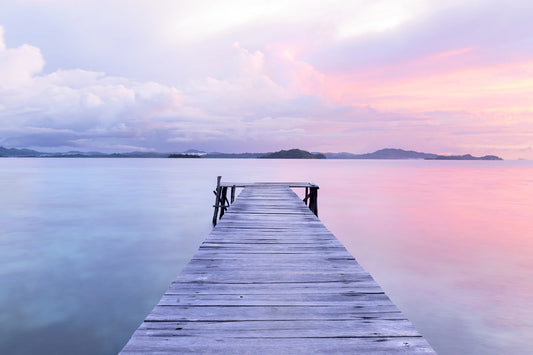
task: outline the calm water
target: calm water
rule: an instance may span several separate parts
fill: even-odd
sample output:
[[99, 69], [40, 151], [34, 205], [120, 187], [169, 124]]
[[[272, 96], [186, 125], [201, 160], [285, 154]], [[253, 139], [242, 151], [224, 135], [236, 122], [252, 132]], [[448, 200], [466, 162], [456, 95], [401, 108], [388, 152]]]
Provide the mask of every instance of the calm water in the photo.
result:
[[218, 174], [228, 181], [311, 181], [319, 185], [319, 216], [324, 223], [374, 277], [440, 354], [530, 354], [533, 348], [533, 190], [533, 162], [373, 161], [330, 161], [127, 159], [8, 159], [0, 159], [0, 354], [113, 354], [119, 351], [211, 229], [213, 189]]

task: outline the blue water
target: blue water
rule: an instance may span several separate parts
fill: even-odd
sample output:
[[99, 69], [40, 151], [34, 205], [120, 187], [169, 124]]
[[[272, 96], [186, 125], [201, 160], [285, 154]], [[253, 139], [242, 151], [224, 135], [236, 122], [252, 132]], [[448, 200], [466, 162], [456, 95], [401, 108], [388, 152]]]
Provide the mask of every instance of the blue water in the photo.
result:
[[114, 354], [121, 349], [211, 229], [213, 191], [217, 174], [227, 181], [309, 181], [319, 184], [319, 216], [358, 260], [375, 278], [440, 354], [527, 354], [533, 347], [533, 262], [533, 212], [530, 203], [533, 193], [533, 164], [526, 162], [349, 161], [306, 161], [187, 159], [0, 159], [0, 286], [0, 354]]

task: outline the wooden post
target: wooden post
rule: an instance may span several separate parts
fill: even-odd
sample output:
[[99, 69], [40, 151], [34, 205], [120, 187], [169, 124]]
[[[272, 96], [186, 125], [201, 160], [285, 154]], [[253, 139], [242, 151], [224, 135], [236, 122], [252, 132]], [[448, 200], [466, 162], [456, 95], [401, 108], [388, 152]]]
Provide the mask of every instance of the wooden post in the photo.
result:
[[236, 187], [234, 184], [231, 188], [231, 203], [233, 203], [235, 199], [235, 193]]
[[309, 193], [309, 187], [306, 187], [305, 190], [305, 195], [304, 200], [303, 200], [306, 205], [308, 205]]
[[316, 186], [310, 188], [310, 192], [309, 207], [312, 212], [318, 217], [318, 200], [317, 202], [318, 196], [318, 187]]
[[227, 197], [227, 186], [223, 186], [225, 187], [222, 187], [222, 190], [219, 202], [220, 204], [220, 214], [219, 219], [221, 219], [224, 214], [226, 209], [227, 209], [226, 205]]
[[217, 220], [217, 216], [219, 207], [219, 203], [221, 190], [220, 186], [221, 176], [218, 176], [217, 179], [217, 186], [215, 191], [214, 191], [216, 196], [214, 208], [214, 213], [212, 222], [214, 227], [215, 225], [216, 227]]

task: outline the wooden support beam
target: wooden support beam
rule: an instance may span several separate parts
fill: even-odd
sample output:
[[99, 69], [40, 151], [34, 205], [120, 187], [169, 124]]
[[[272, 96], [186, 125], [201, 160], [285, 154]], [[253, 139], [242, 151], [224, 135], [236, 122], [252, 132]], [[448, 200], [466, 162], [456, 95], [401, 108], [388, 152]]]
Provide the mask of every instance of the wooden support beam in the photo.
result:
[[214, 213], [212, 222], [213, 226], [216, 226], [217, 222], [217, 217], [219, 208], [219, 204], [221, 189], [220, 184], [221, 180], [221, 176], [218, 176], [217, 179], [217, 186], [215, 192], [214, 190], [216, 197], [214, 207]]

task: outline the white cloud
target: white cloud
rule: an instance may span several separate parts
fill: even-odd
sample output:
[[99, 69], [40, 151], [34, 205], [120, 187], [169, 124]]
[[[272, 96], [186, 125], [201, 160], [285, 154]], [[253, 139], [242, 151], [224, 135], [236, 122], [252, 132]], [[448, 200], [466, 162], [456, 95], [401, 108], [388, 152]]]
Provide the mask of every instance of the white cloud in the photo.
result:
[[[321, 76], [308, 64], [286, 55], [286, 51], [274, 49], [268, 52], [251, 51], [236, 43], [232, 47], [231, 69], [221, 78], [207, 77], [186, 89], [180, 90], [175, 87], [152, 82], [143, 82], [82, 69], [58, 70], [48, 73], [43, 72], [44, 60], [38, 48], [26, 44], [9, 50], [2, 39], [0, 69], [2, 81], [0, 87], [0, 144], [37, 147], [68, 146], [87, 149], [107, 149], [111, 147], [139, 147], [142, 143], [148, 149], [170, 149], [175, 142], [185, 142], [234, 139], [236, 135], [248, 135], [252, 137], [287, 136], [291, 132], [305, 132], [305, 115], [310, 112], [309, 99], [300, 99], [320, 92]], [[317, 97], [312, 102], [320, 104], [321, 99]]]
[[118, 77], [109, 76], [104, 73], [78, 69], [72, 70], [60, 70], [47, 74], [43, 74], [44, 61], [39, 49], [29, 45], [23, 45], [16, 48], [7, 48], [2, 36], [0, 39], [0, 142], [34, 146], [45, 145], [78, 145], [82, 142], [89, 145], [91, 137], [114, 136], [137, 136], [150, 126], [150, 121], [169, 112], [178, 113], [182, 107], [182, 95], [176, 88], [152, 82], [140, 82]]
[[456, 0], [449, 0], [442, 4], [437, 4], [431, 0], [376, 0], [372, 1], [362, 0], [341, 1], [331, 0], [291, 0], [275, 1], [259, 0], [253, 1], [239, 0], [211, 1], [207, 0], [187, 1], [158, 1], [155, 6], [153, 2], [137, 2], [137, 6], [151, 8], [152, 14], [161, 20], [160, 32], [168, 41], [187, 43], [221, 37], [238, 30], [268, 23], [271, 29], [276, 25], [294, 23], [311, 27], [319, 24], [327, 26], [334, 40], [344, 40], [376, 32], [391, 30], [433, 10], [452, 6], [460, 2]]
[[33, 75], [42, 71], [45, 64], [40, 51], [38, 48], [28, 45], [23, 45], [17, 48], [11, 49], [7, 49], [4, 39], [4, 29], [0, 25], [0, 88], [19, 87], [29, 84]]

